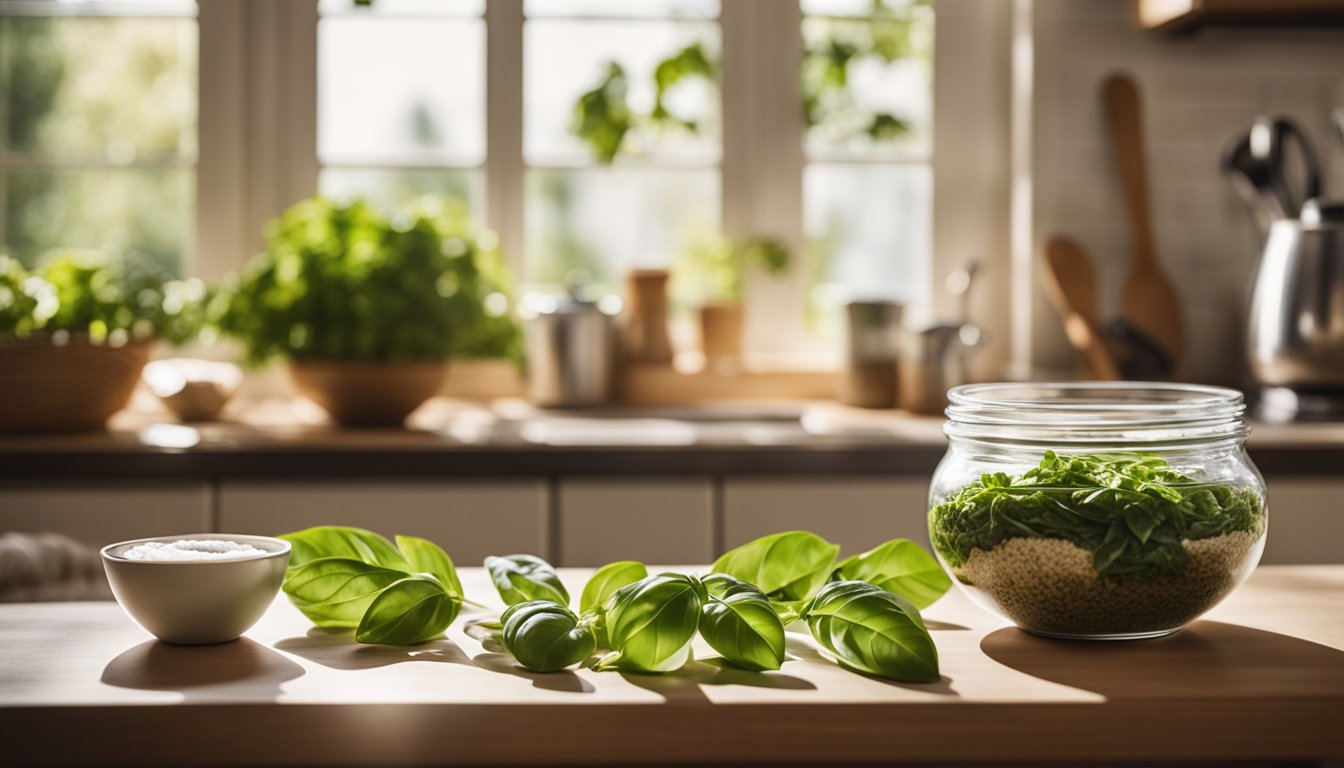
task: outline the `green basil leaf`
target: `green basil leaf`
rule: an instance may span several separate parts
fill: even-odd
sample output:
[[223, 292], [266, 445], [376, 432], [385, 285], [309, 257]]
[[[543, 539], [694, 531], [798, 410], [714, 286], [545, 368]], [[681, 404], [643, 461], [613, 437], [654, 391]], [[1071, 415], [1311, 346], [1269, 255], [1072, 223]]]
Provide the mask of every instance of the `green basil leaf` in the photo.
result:
[[596, 639], [590, 627], [568, 608], [552, 601], [538, 600], [515, 604], [508, 608], [501, 617], [503, 645], [524, 668], [540, 672], [554, 672], [578, 663], [592, 655], [596, 648]]
[[791, 601], [811, 599], [831, 575], [839, 547], [810, 532], [802, 531], [789, 531], [762, 537], [727, 552], [714, 563], [712, 571], [726, 574], [755, 585], [773, 599]]
[[940, 679], [937, 651], [917, 609], [908, 601], [886, 590], [861, 581], [838, 581], [826, 584], [806, 610], [805, 619], [814, 638], [836, 656], [842, 666], [855, 671], [906, 682], [934, 682]]
[[605, 604], [608, 638], [612, 651], [599, 662], [597, 669], [615, 667], [640, 672], [670, 672], [681, 668], [691, 657], [691, 644], [698, 628], [701, 608], [706, 598], [705, 586], [696, 578], [675, 573], [662, 573], [618, 589]]
[[530, 555], [519, 554], [500, 557], [494, 556], [486, 557], [484, 562], [501, 597], [507, 606], [534, 600], [546, 600], [568, 606], [570, 599], [569, 595], [552, 566], [543, 559]]
[[279, 537], [291, 543], [290, 568], [295, 568], [316, 559], [338, 557], [359, 560], [365, 563], [410, 573], [412, 569], [399, 550], [390, 542], [379, 534], [359, 528], [338, 526], [318, 526], [285, 534]]
[[463, 598], [464, 592], [453, 562], [443, 549], [429, 540], [415, 537], [396, 535], [397, 547], [405, 556], [413, 571], [433, 574], [448, 593], [459, 599]]
[[358, 626], [363, 615], [378, 593], [391, 584], [409, 575], [405, 572], [382, 567], [351, 558], [332, 557], [313, 560], [287, 571], [282, 588], [296, 607], [318, 626], [327, 627], [353, 628]]
[[602, 606], [612, 594], [620, 588], [648, 577], [648, 572], [645, 564], [635, 561], [617, 561], [605, 565], [597, 570], [585, 586], [580, 598], [580, 612], [585, 613]]
[[708, 598], [703, 605], [699, 628], [700, 634], [710, 646], [732, 664], [751, 670], [778, 670], [785, 658], [785, 640], [784, 625], [764, 593], [753, 585], [724, 574], [712, 574], [703, 578]]
[[864, 581], [887, 590], [908, 600], [921, 610], [932, 604], [951, 588], [951, 580], [934, 557], [919, 545], [908, 539], [894, 539], [864, 553], [853, 556], [840, 563], [836, 570], [839, 579]]
[[378, 594], [359, 623], [355, 636], [356, 642], [370, 644], [407, 645], [421, 643], [441, 636], [457, 615], [462, 602], [449, 594], [438, 580], [429, 574], [417, 574], [397, 581]]

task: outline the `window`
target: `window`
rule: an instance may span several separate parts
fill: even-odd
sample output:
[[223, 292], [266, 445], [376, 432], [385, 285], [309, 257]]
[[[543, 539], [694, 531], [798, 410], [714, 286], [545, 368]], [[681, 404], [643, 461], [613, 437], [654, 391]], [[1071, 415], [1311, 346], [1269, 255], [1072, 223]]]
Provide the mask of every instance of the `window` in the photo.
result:
[[[793, 251], [788, 273], [776, 281], [748, 281], [748, 342], [764, 353], [808, 349], [836, 354], [842, 302], [850, 298], [921, 299], [930, 272], [932, 0], [740, 0], [374, 0], [279, 0], [206, 6], [198, 22], [196, 3], [179, 0], [6, 0], [0, 3], [0, 65], [6, 117], [0, 127], [0, 230], [5, 248], [29, 263], [50, 247], [106, 245], [146, 252], [178, 271], [214, 276], [239, 265], [256, 247], [263, 222], [309, 191], [392, 206], [428, 192], [456, 199], [475, 220], [498, 231], [503, 255], [525, 286], [563, 283], [578, 276], [617, 291], [628, 268], [672, 265], [692, 244], [721, 235], [779, 239]], [[604, 158], [600, 135], [575, 135], [576, 104], [587, 95], [604, 96], [603, 85], [622, 90], [632, 118], [618, 153]], [[656, 68], [680, 56], [703, 69], [656, 94]], [[197, 55], [213, 87], [200, 95], [210, 116], [197, 153]], [[192, 264], [193, 232], [200, 233], [203, 264]]]
[[[609, 288], [619, 288], [621, 274], [634, 267], [666, 267], [692, 237], [719, 229], [719, 192], [720, 122], [717, 84], [699, 79], [672, 87], [666, 97], [668, 112], [697, 126], [693, 129], [647, 120], [655, 104], [654, 71], [659, 64], [694, 46], [716, 61], [720, 44], [716, 0], [661, 0], [657, 2], [625, 3], [608, 0], [526, 0], [524, 39], [524, 152], [527, 166], [524, 203], [525, 277], [529, 282], [562, 283], [579, 274]], [[614, 75], [635, 118], [613, 163], [604, 166], [572, 130], [578, 100]]]
[[847, 299], [917, 299], [922, 295], [931, 259], [932, 194], [931, 135], [932, 91], [932, 7], [926, 2], [880, 0], [803, 0], [803, 92], [807, 111], [806, 160], [803, 183], [805, 222], [809, 256], [809, 311], [812, 327], [823, 335], [835, 335], [842, 317], [838, 307]]
[[484, 0], [380, 0], [371, 7], [359, 7], [349, 0], [320, 0], [318, 30], [318, 155], [322, 168], [318, 185], [323, 193], [337, 199], [361, 196], [390, 207], [419, 195], [436, 194], [461, 201], [471, 215], [481, 213], [482, 166], [485, 156], [485, 43]]
[[53, 248], [109, 248], [144, 253], [179, 274], [190, 268], [194, 211], [197, 103], [197, 29], [195, 3], [166, 0], [120, 2], [95, 0], [90, 2], [0, 2], [0, 89], [4, 118], [0, 123], [0, 229], [4, 250], [31, 265]]

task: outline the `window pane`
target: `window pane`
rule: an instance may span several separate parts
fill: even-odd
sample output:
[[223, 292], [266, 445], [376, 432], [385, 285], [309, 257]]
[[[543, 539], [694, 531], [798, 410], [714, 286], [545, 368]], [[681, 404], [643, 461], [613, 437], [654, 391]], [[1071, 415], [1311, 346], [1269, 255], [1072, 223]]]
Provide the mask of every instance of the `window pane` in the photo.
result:
[[719, 14], [720, 0], [525, 0], [525, 13], [530, 16], [581, 16], [714, 18]]
[[366, 169], [328, 168], [321, 171], [320, 186], [322, 194], [335, 200], [346, 201], [362, 196], [385, 210], [398, 208], [417, 197], [430, 194], [462, 201], [470, 212], [475, 210], [480, 180], [478, 171], [462, 169]]
[[484, 24], [477, 20], [405, 19], [350, 15], [322, 19], [319, 24], [319, 152], [324, 162], [407, 164], [422, 163], [478, 164], [484, 156]]
[[137, 251], [153, 258], [174, 273], [180, 273], [193, 227], [194, 207], [194, 172], [189, 169], [116, 169], [94, 170], [8, 170], [5, 181], [5, 245], [10, 253], [31, 266], [49, 249], [66, 247], [83, 248], [113, 247], [123, 252]]
[[875, 6], [879, 6], [883, 11], [904, 12], [917, 4], [916, 0], [866, 0], [801, 0], [801, 10], [806, 15], [868, 17], [873, 15]]
[[[607, 61], [615, 61], [624, 68], [629, 82], [628, 104], [636, 114], [649, 114], [654, 104], [653, 72], [658, 63], [695, 43], [703, 43], [712, 59], [718, 60], [719, 30], [714, 22], [531, 21], [525, 29], [525, 146], [529, 161], [543, 164], [561, 157], [585, 161], [593, 155], [586, 145], [570, 133], [576, 102], [582, 94], [596, 87], [607, 71]], [[666, 100], [668, 111], [677, 118], [696, 121], [700, 127], [696, 133], [677, 127], [660, 128], [636, 126], [626, 138], [627, 153], [660, 153], [714, 163], [719, 155], [719, 109], [717, 85], [696, 77], [672, 87]]]
[[400, 15], [479, 16], [484, 12], [485, 0], [379, 0], [371, 5], [357, 5], [354, 0], [319, 0], [319, 13], [323, 15], [351, 14], [375, 15], [379, 16]]
[[885, 152], [928, 154], [931, 148], [933, 11], [926, 4], [912, 4], [906, 10], [873, 16], [870, 20], [811, 17], [803, 20], [804, 58], [802, 78], [809, 119], [807, 146], [810, 153], [879, 154]]
[[526, 263], [524, 279], [530, 282], [563, 283], [571, 272], [584, 271], [594, 280], [615, 288], [625, 270], [637, 267], [665, 267], [691, 238], [718, 231], [720, 215], [718, 170], [626, 168], [618, 167], [580, 170], [534, 169], [528, 173], [526, 188]]
[[805, 170], [804, 185], [805, 221], [812, 277], [809, 300], [812, 318], [820, 331], [835, 330], [841, 302], [851, 299], [893, 299], [911, 301], [926, 293], [927, 267], [931, 257], [931, 169], [926, 165], [812, 164]]
[[11, 17], [0, 20], [0, 52], [6, 53], [3, 93], [9, 148], [16, 151], [79, 157], [94, 162], [129, 164], [148, 157], [171, 155], [194, 157], [196, 149], [197, 21], [183, 18], [70, 18]]

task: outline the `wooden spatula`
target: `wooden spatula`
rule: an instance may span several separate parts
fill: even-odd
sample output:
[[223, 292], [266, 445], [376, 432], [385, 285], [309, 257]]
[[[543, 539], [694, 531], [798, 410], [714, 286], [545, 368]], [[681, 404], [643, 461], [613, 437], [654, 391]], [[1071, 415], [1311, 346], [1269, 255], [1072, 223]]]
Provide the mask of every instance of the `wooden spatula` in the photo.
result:
[[1123, 75], [1112, 75], [1102, 84], [1103, 99], [1124, 191], [1131, 235], [1131, 258], [1122, 301], [1122, 315], [1128, 323], [1162, 345], [1179, 369], [1183, 350], [1183, 331], [1178, 293], [1157, 262], [1150, 219], [1138, 91], [1132, 79]]
[[1106, 342], [1099, 319], [1095, 271], [1089, 258], [1077, 243], [1067, 238], [1055, 237], [1048, 241], [1045, 249], [1046, 285], [1063, 318], [1066, 335], [1081, 357], [1085, 378], [1096, 380], [1120, 380], [1120, 369]]

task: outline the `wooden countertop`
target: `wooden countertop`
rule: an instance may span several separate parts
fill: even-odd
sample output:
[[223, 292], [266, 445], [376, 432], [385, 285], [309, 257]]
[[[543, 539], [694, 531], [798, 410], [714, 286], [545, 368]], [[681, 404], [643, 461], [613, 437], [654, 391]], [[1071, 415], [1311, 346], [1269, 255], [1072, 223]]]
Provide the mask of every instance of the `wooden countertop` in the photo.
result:
[[[97, 478], [130, 479], [253, 477], [391, 477], [434, 478], [623, 476], [830, 475], [929, 476], [947, 449], [940, 417], [851, 408], [833, 402], [737, 403], [708, 406], [542, 411], [515, 399], [485, 404], [436, 398], [411, 417], [408, 429], [341, 430], [330, 425], [317, 407], [305, 401], [282, 399], [232, 403], [224, 421], [191, 425], [176, 424], [152, 401], [116, 415], [106, 431], [76, 434], [0, 435], [0, 481]], [[1255, 424], [1248, 445], [1253, 459], [1266, 475], [1335, 475], [1344, 460], [1344, 423]]]
[[[529, 673], [463, 635], [459, 619], [444, 640], [409, 648], [358, 646], [346, 637], [315, 630], [282, 597], [242, 641], [194, 649], [155, 642], [110, 603], [0, 605], [0, 748], [8, 765], [90, 763], [140, 765], [380, 765], [567, 762], [576, 764], [909, 761], [1289, 760], [1344, 757], [1344, 566], [1261, 567], [1241, 589], [1205, 618], [1169, 638], [1123, 643], [1065, 643], [1026, 635], [981, 612], [955, 590], [925, 612], [941, 655], [943, 679], [934, 685], [899, 684], [852, 674], [825, 660], [807, 634], [789, 634], [790, 659], [778, 673], [749, 673], [717, 665], [707, 648], [679, 675], [647, 676], [585, 670], [547, 674]], [[494, 596], [480, 569], [462, 569], [469, 596]], [[585, 582], [586, 569], [561, 570], [573, 593]]]

